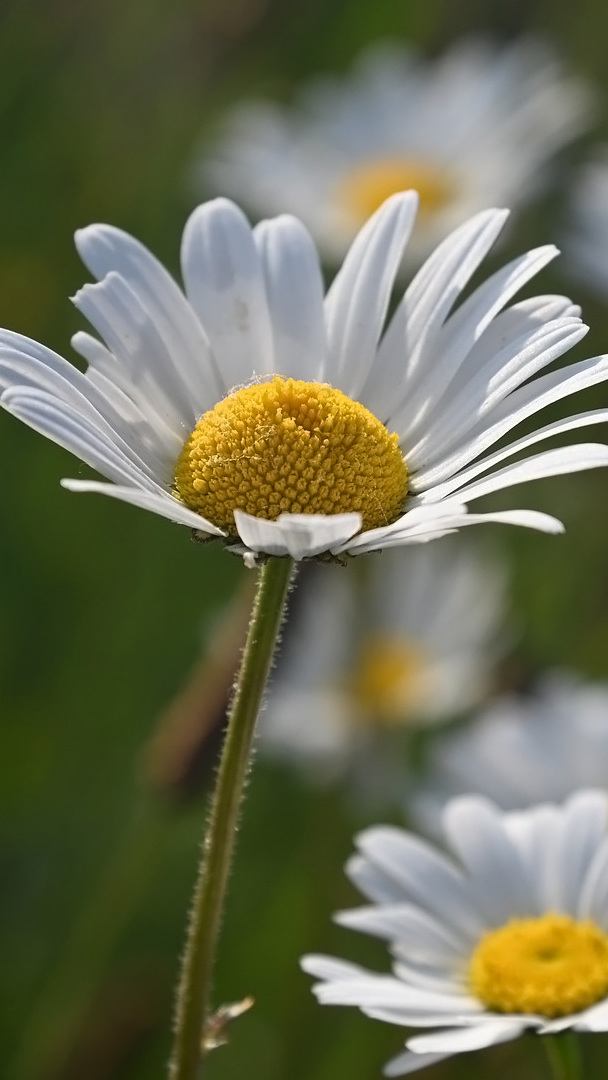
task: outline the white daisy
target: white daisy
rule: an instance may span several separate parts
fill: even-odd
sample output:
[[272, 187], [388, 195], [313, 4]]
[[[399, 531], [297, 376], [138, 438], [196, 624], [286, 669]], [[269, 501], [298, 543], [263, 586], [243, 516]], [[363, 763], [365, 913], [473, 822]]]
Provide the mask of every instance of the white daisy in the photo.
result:
[[363, 761], [365, 773], [369, 773], [371, 751], [379, 733], [418, 723], [430, 723], [457, 715], [479, 701], [488, 688], [497, 651], [504, 606], [504, 575], [500, 566], [453, 538], [407, 550], [392, 549], [380, 559], [359, 560], [349, 575], [338, 567], [311, 567], [304, 587], [297, 592], [283, 647], [260, 726], [261, 744], [267, 751], [311, 765], [323, 775]]
[[445, 808], [443, 822], [450, 855], [444, 855], [415, 836], [392, 826], [370, 828], [358, 837], [359, 854], [348, 863], [348, 874], [372, 904], [337, 916], [340, 924], [387, 939], [394, 959], [393, 974], [377, 974], [350, 963], [324, 956], [305, 956], [302, 968], [322, 981], [313, 988], [321, 1004], [356, 1005], [367, 1015], [398, 1025], [440, 1030], [407, 1038], [406, 1050], [385, 1067], [385, 1076], [405, 1075], [452, 1055], [511, 1040], [528, 1030], [541, 1035], [572, 1029], [589, 1032], [608, 1030], [608, 843], [605, 795], [583, 790], [561, 807], [547, 804], [504, 816], [490, 801], [475, 795], [452, 800]]
[[444, 804], [452, 796], [472, 791], [489, 796], [504, 810], [521, 809], [539, 801], [560, 801], [581, 787], [608, 788], [608, 685], [588, 683], [566, 673], [554, 673], [543, 680], [533, 695], [522, 697], [513, 696], [499, 700], [483, 711], [465, 728], [444, 735], [433, 744], [423, 787], [413, 801], [414, 813], [427, 830], [435, 831]]
[[504, 461], [549, 437], [607, 419], [608, 410], [580, 414], [549, 424], [489, 453], [495, 443], [544, 407], [608, 377], [608, 357], [603, 356], [537, 375], [586, 334], [577, 309], [564, 297], [543, 296], [505, 307], [516, 292], [557, 253], [548, 245], [515, 260], [480, 285], [453, 311], [454, 305], [504, 224], [504, 211], [484, 211], [449, 236], [416, 275], [385, 329], [386, 316], [395, 274], [415, 217], [416, 196], [407, 192], [390, 198], [360, 231], [323, 303], [322, 275], [313, 242], [299, 220], [283, 216], [252, 229], [238, 207], [222, 199], [198, 207], [187, 222], [182, 245], [183, 292], [150, 252], [125, 232], [98, 224], [77, 233], [77, 249], [100, 283], [83, 286], [74, 301], [106, 342], [78, 332], [72, 342], [89, 364], [85, 374], [43, 346], [9, 331], [0, 331], [0, 403], [19, 418], [68, 449], [111, 481], [69, 480], [63, 484], [73, 491], [102, 492], [191, 527], [204, 537], [222, 537], [252, 561], [259, 554], [301, 559], [329, 552], [337, 555], [425, 541], [478, 521], [499, 521], [559, 532], [559, 521], [529, 510], [468, 515], [467, 504], [481, 496], [524, 481], [608, 464], [608, 447], [591, 443], [548, 450], [498, 468]]
[[570, 270], [591, 290], [604, 301], [608, 298], [608, 146], [598, 152], [597, 157], [582, 170], [573, 192], [571, 207], [571, 218], [568, 231], [564, 238], [565, 268]]
[[442, 57], [426, 62], [412, 50], [377, 44], [363, 54], [349, 75], [310, 82], [291, 109], [268, 102], [248, 102], [235, 106], [215, 144], [203, 148], [196, 175], [205, 192], [220, 191], [243, 201], [258, 218], [288, 210], [308, 225], [325, 259], [339, 263], [358, 229], [383, 200], [396, 191], [415, 188], [421, 193], [421, 216], [413, 238], [412, 255], [426, 254], [439, 239], [473, 213], [496, 202], [520, 208], [551, 177], [550, 162], [554, 154], [588, 125], [591, 94], [579, 79], [566, 76], [549, 48], [531, 39], [500, 48], [478, 38], [456, 44]]

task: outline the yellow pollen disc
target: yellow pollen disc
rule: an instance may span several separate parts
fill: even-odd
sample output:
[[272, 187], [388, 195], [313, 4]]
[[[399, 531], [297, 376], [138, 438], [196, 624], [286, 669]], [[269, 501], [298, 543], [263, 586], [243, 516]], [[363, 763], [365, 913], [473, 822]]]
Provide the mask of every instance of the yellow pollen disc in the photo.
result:
[[420, 214], [431, 214], [444, 208], [453, 193], [453, 185], [437, 165], [411, 159], [386, 157], [364, 163], [342, 180], [339, 193], [341, 202], [359, 220], [367, 220], [389, 196], [397, 192], [412, 189], [418, 190], [420, 201]]
[[358, 660], [357, 669], [351, 684], [351, 691], [357, 703], [369, 715], [383, 722], [395, 722], [403, 719], [407, 714], [415, 711], [424, 698], [426, 679], [426, 666], [424, 653], [417, 643], [405, 637], [380, 633], [371, 636], [364, 641]]
[[603, 999], [608, 992], [608, 935], [592, 921], [576, 921], [567, 916], [550, 913], [541, 917], [524, 920], [513, 920], [504, 926], [485, 935], [476, 948], [471, 961], [469, 975], [471, 990], [488, 1008], [505, 1013], [530, 1013], [552, 1018], [570, 1015], [587, 1008]]
[[407, 492], [407, 469], [395, 434], [390, 434], [382, 423], [363, 406], [328, 385], [275, 377], [272, 381], [239, 389], [202, 416], [181, 452], [175, 471], [175, 488], [182, 501], [217, 526], [236, 536], [234, 509], [273, 521], [282, 513], [332, 515], [359, 511], [364, 530], [385, 525], [397, 518]]

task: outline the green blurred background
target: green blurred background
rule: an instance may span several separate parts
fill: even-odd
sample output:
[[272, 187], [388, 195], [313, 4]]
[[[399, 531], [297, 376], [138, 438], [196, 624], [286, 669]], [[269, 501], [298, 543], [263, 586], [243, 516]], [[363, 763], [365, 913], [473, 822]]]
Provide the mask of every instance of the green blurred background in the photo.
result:
[[[115, 502], [61, 491], [58, 478], [88, 473], [68, 455], [3, 413], [0, 417], [1, 500], [0, 509], [1, 906], [2, 1076], [10, 1080], [135, 1080], [162, 1075], [169, 1050], [172, 992], [205, 812], [204, 790], [180, 805], [152, 794], [142, 775], [142, 750], [214, 628], [214, 621], [244, 575], [239, 562], [216, 549], [193, 545], [187, 530]], [[569, 5], [529, 0], [402, 0], [313, 0], [298, 5], [285, 0], [86, 0], [5, 0], [0, 12], [0, 322], [69, 354], [69, 335], [83, 325], [66, 298], [86, 279], [72, 246], [73, 229], [99, 219], [135, 232], [175, 271], [181, 227], [195, 200], [187, 179], [194, 145], [232, 101], [251, 93], [288, 97], [297, 83], [316, 71], [343, 70], [366, 42], [386, 35], [412, 39], [432, 53], [469, 31], [489, 31], [503, 39], [531, 29], [551, 38], [567, 65], [589, 76], [606, 98], [608, 11], [598, 0]], [[313, 791], [294, 771], [259, 761], [251, 781], [215, 982], [217, 1002], [254, 994], [257, 1006], [234, 1026], [230, 1045], [209, 1059], [209, 1080], [248, 1076], [261, 1080], [369, 1080], [402, 1045], [402, 1033], [351, 1011], [320, 1009], [296, 963], [305, 951], [331, 951], [383, 967], [383, 948], [332, 926], [329, 913], [357, 899], [341, 873], [355, 830], [368, 822], [369, 812], [331, 791]], [[591, 474], [545, 482], [508, 500], [563, 516], [569, 530], [563, 539], [506, 531], [498, 539], [513, 565], [513, 604], [522, 633], [521, 658], [529, 670], [559, 663], [608, 678], [608, 594], [606, 476]], [[428, 1077], [500, 1075], [543, 1076], [546, 1064], [532, 1038], [428, 1070]], [[510, 241], [518, 249], [556, 236], [550, 205], [529, 212]], [[602, 351], [608, 340], [608, 312], [588, 298], [584, 309], [594, 329], [579, 355]], [[596, 1036], [585, 1049], [597, 1072], [608, 1058], [607, 1040]], [[539, 289], [566, 288], [555, 273], [545, 274]], [[608, 134], [608, 115], [602, 113], [594, 138]], [[585, 401], [606, 404], [606, 391]]]

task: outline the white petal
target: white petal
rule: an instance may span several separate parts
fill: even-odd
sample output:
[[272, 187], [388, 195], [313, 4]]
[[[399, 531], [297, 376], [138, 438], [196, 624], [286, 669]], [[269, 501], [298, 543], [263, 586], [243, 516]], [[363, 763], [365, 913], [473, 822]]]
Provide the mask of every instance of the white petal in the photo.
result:
[[443, 819], [445, 831], [451, 845], [471, 876], [471, 889], [477, 905], [490, 925], [497, 926], [515, 917], [535, 914], [535, 898], [527, 865], [505, 828], [501, 814], [487, 799], [475, 796], [465, 796], [451, 800], [445, 809]]
[[444, 511], [443, 515], [431, 520], [427, 523], [417, 521], [412, 525], [409, 520], [412, 510], [396, 523], [384, 530], [373, 530], [363, 533], [353, 541], [346, 542], [333, 551], [345, 551], [358, 554], [437, 539], [463, 527], [478, 524], [497, 523], [529, 528], [553, 534], [563, 533], [564, 529], [563, 524], [557, 519], [541, 512], [525, 510], [515, 510], [481, 514], [470, 514], [463, 507], [461, 514], [449, 509], [451, 505], [447, 502], [439, 505]]
[[[478, 475], [491, 469], [500, 462], [540, 442], [558, 435], [590, 425], [608, 422], [608, 409], [599, 409], [591, 412], [577, 414], [549, 424], [511, 443], [490, 455], [485, 456], [467, 469], [458, 471], [483, 450], [482, 441], [476, 439], [466, 445], [459, 454], [437, 466], [427, 470], [423, 468], [416, 474], [416, 484], [428, 491], [432, 486], [435, 499], [448, 498], [453, 495], [454, 490], [467, 484]], [[442, 476], [452, 477], [445, 483], [440, 483]]]
[[145, 375], [143, 381], [146, 389], [139, 385], [141, 370], [132, 378], [127, 365], [121, 362], [97, 339], [85, 332], [77, 332], [71, 339], [72, 347], [84, 357], [88, 364], [85, 376], [88, 385], [98, 388], [119, 416], [132, 427], [141, 430], [143, 439], [151, 446], [156, 446], [160, 456], [174, 463], [183, 445], [186, 433], [178, 411], [174, 410], [173, 404], [162, 391], [157, 391], [151, 387], [149, 378]]
[[[416, 426], [413, 422], [401, 427], [401, 421], [396, 422], [396, 430], [401, 433], [400, 438], [408, 440], [407, 459], [414, 471], [419, 463], [431, 466], [449, 459], [462, 450], [463, 444], [471, 441], [471, 432], [476, 433], [481, 444], [480, 449], [485, 449], [495, 441], [491, 436], [501, 404], [500, 418], [508, 406], [512, 415], [517, 407], [512, 397], [521, 385], [558, 359], [587, 333], [587, 328], [577, 319], [561, 319], [532, 329], [522, 336], [511, 340], [492, 356], [480, 356], [478, 365], [470, 381], [458, 392], [438, 400], [432, 383], [428, 386], [429, 416], [421, 436], [415, 444], [410, 441]], [[540, 382], [536, 386], [540, 396], [543, 386]], [[563, 371], [557, 381], [564, 382]]]
[[410, 1051], [406, 1051], [393, 1059], [383, 1068], [383, 1075], [387, 1077], [396, 1077], [410, 1074], [420, 1070], [453, 1056], [449, 1053], [419, 1054]]
[[577, 913], [580, 918], [591, 918], [606, 930], [608, 930], [608, 837], [605, 837], [595, 853], [594, 857], [589, 866], [581, 887]]
[[351, 397], [357, 398], [375, 358], [377, 345], [384, 323], [395, 276], [414, 222], [418, 201], [415, 191], [392, 195], [368, 221], [356, 238], [327, 294], [326, 311], [328, 346], [327, 379], [331, 384], [340, 388]]
[[[492, 320], [520, 288], [559, 252], [552, 244], [525, 254], [495, 273], [474, 292], [447, 321], [443, 328], [441, 338], [436, 347], [437, 354], [432, 363], [420, 368], [416, 388], [410, 387], [402, 406], [398, 406], [388, 422], [398, 430], [403, 427], [411, 441], [416, 435], [416, 431], [429, 415], [437, 410], [439, 400], [447, 398], [450, 406], [457, 394], [462, 393], [462, 387], [475, 376], [475, 370], [468, 372], [469, 379], [463, 378], [463, 368], [467, 371], [466, 356], [489, 326]], [[474, 396], [469, 392], [470, 400]]]
[[128, 488], [96, 481], [83, 481], [75, 479], [64, 479], [60, 482], [64, 488], [73, 492], [103, 494], [138, 507], [147, 509], [178, 524], [182, 524], [213, 536], [223, 536], [222, 531], [200, 516], [189, 510], [174, 497], [162, 492], [150, 492], [135, 488]]
[[449, 965], [466, 954], [470, 947], [469, 943], [422, 909], [411, 904], [377, 905], [337, 913], [334, 917], [336, 922], [346, 927], [397, 942], [396, 954], [413, 962]]
[[272, 369], [286, 377], [310, 381], [324, 381], [326, 348], [323, 303], [323, 282], [317, 252], [309, 233], [295, 217], [283, 215], [270, 221], [264, 221], [254, 229], [254, 239], [260, 256], [265, 282], [272, 328], [274, 352]]
[[72, 453], [110, 479], [118, 483], [124, 482], [150, 490], [158, 490], [159, 486], [144, 469], [136, 465], [120, 448], [118, 439], [107, 434], [71, 406], [44, 392], [31, 388], [14, 387], [6, 391], [0, 399], [0, 404], [18, 418]]
[[317, 954], [307, 954], [300, 959], [300, 966], [303, 971], [315, 977], [329, 981], [360, 977], [369, 974], [365, 969], [357, 965], [328, 956]]
[[217, 199], [199, 206], [191, 215], [184, 230], [182, 245], [182, 271], [187, 295], [204, 328], [217, 362], [225, 391], [249, 381], [253, 375], [261, 376], [273, 372], [274, 361], [272, 335], [262, 268], [250, 225], [242, 212], [232, 203], [225, 199]]
[[402, 884], [391, 875], [391, 873], [371, 862], [365, 857], [356, 854], [348, 860], [345, 869], [349, 878], [364, 896], [376, 902], [384, 904], [403, 902], [404, 892]]
[[474, 500], [492, 492], [534, 480], [558, 475], [562, 475], [608, 465], [608, 447], [601, 444], [577, 444], [577, 445], [558, 448], [537, 454], [495, 472], [486, 478], [472, 483], [454, 492], [455, 496], [467, 502]]
[[598, 1032], [608, 1031], [608, 1000], [604, 1000], [586, 1011], [578, 1021], [573, 1025], [575, 1029], [579, 1031]]
[[174, 362], [179, 368], [181, 380], [188, 389], [191, 402], [206, 401], [210, 386], [214, 386], [212, 396], [216, 401], [223, 395], [207, 339], [190, 305], [169, 273], [144, 245], [122, 230], [107, 225], [95, 224], [76, 232], [75, 239], [77, 249], [84, 263], [99, 280], [115, 270], [128, 284], [157, 327]]
[[117, 384], [127, 391], [132, 386], [132, 398], [145, 408], [148, 402], [175, 433], [189, 433], [200, 415], [216, 403], [217, 397], [210, 386], [195, 399], [183, 378], [179, 354], [172, 353], [159, 331], [155, 321], [144, 308], [127, 281], [115, 272], [110, 272], [100, 283], [84, 285], [73, 298], [74, 304], [96, 329], [118, 362], [112, 367], [106, 366], [102, 369], [110, 377], [115, 375]]
[[559, 534], [564, 532], [564, 526], [559, 520], [547, 514], [541, 512], [528, 510], [511, 510], [493, 513], [467, 514], [461, 523], [461, 527], [476, 524], [490, 523], [509, 524], [514, 526], [530, 528], [551, 534]]
[[457, 1053], [480, 1049], [516, 1038], [526, 1029], [522, 1022], [506, 1017], [498, 1020], [485, 1020], [477, 1025], [427, 1035], [415, 1036], [407, 1041], [407, 1047], [417, 1053]]
[[276, 521], [268, 521], [237, 510], [234, 513], [236, 528], [244, 544], [253, 552], [279, 556], [289, 555], [294, 559], [299, 560], [320, 554], [343, 542], [356, 533], [361, 527], [361, 515], [356, 513], [337, 515], [309, 515], [281, 514]]
[[[366, 830], [356, 837], [357, 845], [365, 858], [400, 887], [402, 900], [411, 900], [433, 913], [438, 919], [470, 940], [476, 940], [485, 928], [478, 918], [471, 902], [471, 892], [461, 871], [449, 860], [420, 838], [392, 826], [378, 826]], [[348, 864], [347, 872], [352, 875], [352, 865]]]
[[[513, 392], [493, 410], [493, 414], [471, 429], [464, 440], [453, 452], [457, 459], [468, 446], [475, 451], [467, 458], [478, 455], [524, 421], [546, 407], [575, 393], [604, 381], [608, 376], [608, 356], [599, 356], [538, 377]], [[412, 477], [412, 487], [416, 489], [416, 476], [415, 471]]]
[[[8, 408], [10, 401], [24, 393], [31, 399], [37, 397], [46, 401], [54, 400], [68, 406], [116, 444], [117, 448], [140, 469], [154, 477], [165, 476], [167, 469], [167, 457], [139, 409], [127, 400], [123, 403], [119, 393], [106, 394], [77, 369], [62, 358], [44, 347], [19, 336], [0, 332], [0, 389], [3, 393], [3, 405]], [[14, 344], [8, 344], [12, 336]]]
[[400, 518], [390, 525], [362, 532], [355, 540], [343, 545], [341, 549], [337, 548], [333, 549], [335, 554], [338, 550], [346, 550], [361, 553], [381, 549], [389, 545], [393, 536], [398, 535], [398, 543], [421, 542], [439, 537], [452, 528], [451, 523], [455, 519], [460, 523], [461, 518], [467, 514], [467, 507], [455, 500], [447, 501], [441, 504], [426, 503], [414, 505]]
[[553, 885], [550, 901], [552, 910], [565, 912], [575, 917], [579, 915], [579, 898], [586, 874], [606, 834], [607, 828], [607, 806], [605, 794], [601, 792], [585, 791], [572, 796], [564, 807], [552, 847], [552, 863]]
[[435, 251], [425, 263], [410, 285], [380, 344], [377, 362], [361, 394], [361, 400], [384, 423], [395, 410], [395, 387], [401, 387], [403, 400], [422, 360], [428, 343], [434, 339], [450, 309], [499, 234], [508, 215], [508, 211], [490, 210], [477, 215], [454, 231]]
[[315, 984], [312, 989], [319, 1002], [326, 1005], [352, 1005], [362, 1009], [392, 1007], [414, 1007], [418, 1001], [422, 1007], [425, 999], [420, 991], [414, 991], [390, 975], [377, 975], [369, 972], [359, 978], [349, 975], [345, 978]]

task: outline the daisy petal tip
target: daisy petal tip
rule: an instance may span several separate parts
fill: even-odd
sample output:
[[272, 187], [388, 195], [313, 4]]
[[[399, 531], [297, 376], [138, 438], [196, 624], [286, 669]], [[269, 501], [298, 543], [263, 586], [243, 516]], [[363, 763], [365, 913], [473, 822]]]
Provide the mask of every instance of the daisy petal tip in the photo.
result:
[[407, 211], [408, 213], [417, 211], [420, 203], [420, 194], [416, 189], [412, 188], [396, 192], [387, 199], [385, 205], [389, 204], [393, 206], [397, 209], [402, 209]]
[[225, 196], [219, 196], [200, 204], [193, 210], [187, 223], [186, 228], [211, 217], [217, 218], [246, 220], [243, 212], [237, 204]]
[[74, 236], [74, 243], [77, 251], [84, 263], [86, 261], [85, 256], [91, 248], [91, 246], [103, 242], [110, 233], [118, 233], [121, 231], [107, 224], [99, 222], [94, 222], [75, 230]]

